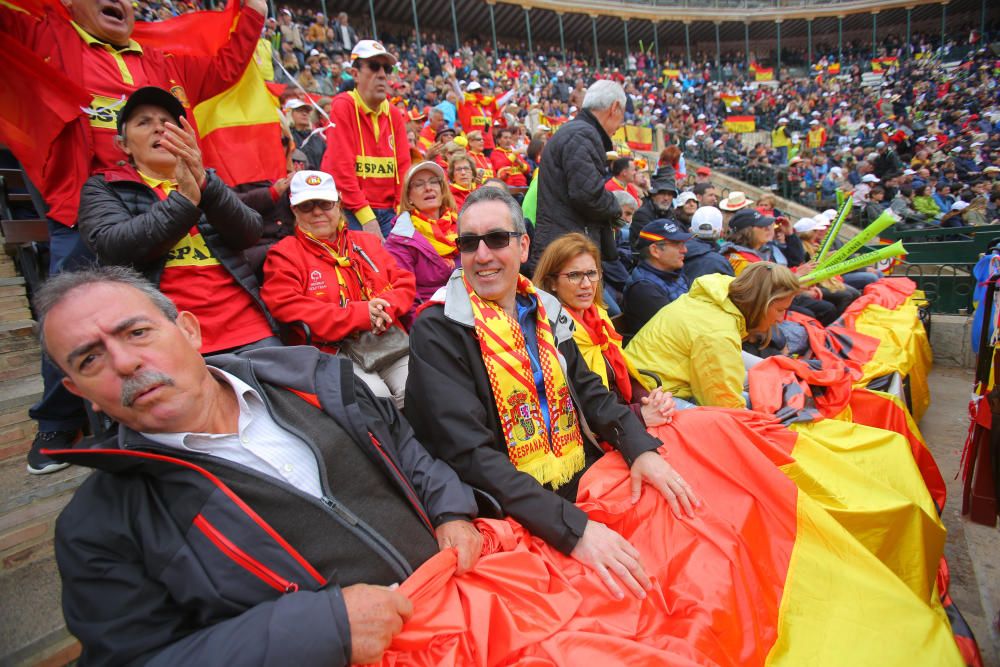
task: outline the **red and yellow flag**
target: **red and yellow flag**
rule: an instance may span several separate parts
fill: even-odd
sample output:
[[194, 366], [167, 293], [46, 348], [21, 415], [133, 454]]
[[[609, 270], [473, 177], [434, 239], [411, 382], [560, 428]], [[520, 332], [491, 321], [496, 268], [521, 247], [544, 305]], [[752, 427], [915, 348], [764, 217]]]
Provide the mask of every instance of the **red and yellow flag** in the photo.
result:
[[832, 63], [828, 65], [827, 70], [828, 74], [832, 75], [836, 75], [840, 73], [841, 69], [841, 63]]
[[773, 68], [763, 68], [758, 66], [754, 71], [755, 77], [755, 81], [761, 82], [762, 81], [770, 81], [774, 80], [774, 72]]
[[725, 94], [720, 95], [722, 100], [728, 111], [737, 103], [741, 104], [742, 101], [739, 95], [729, 94]]
[[728, 131], [736, 133], [746, 133], [756, 131], [755, 115], [731, 115], [726, 118], [724, 122], [724, 126]]
[[626, 143], [630, 149], [637, 151], [648, 151], [652, 150], [653, 144], [653, 133], [651, 128], [631, 125], [625, 125], [625, 133]]
[[[230, 186], [262, 180], [277, 180], [286, 174], [286, 164], [281, 142], [281, 130], [277, 99], [267, 87], [263, 73], [255, 59], [251, 58], [243, 77], [229, 89], [195, 106], [194, 111], [205, 164], [216, 169], [220, 177]], [[137, 41], [177, 55], [212, 55], [226, 43], [239, 15], [240, 3], [232, 0], [223, 12], [209, 11], [195, 12], [157, 23], [137, 23], [134, 36]]]
[[664, 78], [667, 79], [677, 79], [680, 77], [681, 73], [679, 69], [668, 68], [663, 70]]

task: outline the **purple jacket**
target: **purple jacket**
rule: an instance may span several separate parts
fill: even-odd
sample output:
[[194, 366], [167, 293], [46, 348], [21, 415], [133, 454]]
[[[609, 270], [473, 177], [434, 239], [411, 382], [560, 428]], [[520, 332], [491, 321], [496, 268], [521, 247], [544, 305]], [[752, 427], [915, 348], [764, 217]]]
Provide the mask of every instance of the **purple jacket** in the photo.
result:
[[454, 266], [438, 254], [422, 234], [416, 231], [411, 219], [409, 212], [403, 212], [396, 219], [393, 227], [385, 243], [386, 250], [394, 257], [401, 268], [413, 273], [416, 280], [416, 297], [414, 308], [431, 298], [438, 289], [445, 285], [452, 273], [460, 264], [457, 258]]

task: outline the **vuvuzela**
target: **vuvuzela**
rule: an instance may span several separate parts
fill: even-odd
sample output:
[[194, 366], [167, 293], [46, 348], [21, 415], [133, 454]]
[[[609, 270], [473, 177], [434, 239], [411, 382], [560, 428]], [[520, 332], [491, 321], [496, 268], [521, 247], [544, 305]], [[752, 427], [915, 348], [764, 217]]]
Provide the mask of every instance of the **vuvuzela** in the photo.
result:
[[817, 255], [814, 259], [818, 262], [821, 262], [832, 246], [841, 226], [853, 207], [853, 197], [848, 196], [844, 201], [835, 219], [826, 232], [821, 241]]
[[809, 274], [800, 278], [800, 282], [804, 285], [811, 285], [833, 277], [854, 271], [882, 260], [907, 254], [901, 240], [890, 245], [868, 253], [863, 254], [853, 258], [815, 270]]
[[832, 254], [824, 261], [818, 263], [818, 269], [844, 261], [868, 242], [879, 235], [883, 231], [899, 221], [900, 217], [889, 209], [886, 209], [870, 224], [857, 235], [846, 243], [838, 250]]

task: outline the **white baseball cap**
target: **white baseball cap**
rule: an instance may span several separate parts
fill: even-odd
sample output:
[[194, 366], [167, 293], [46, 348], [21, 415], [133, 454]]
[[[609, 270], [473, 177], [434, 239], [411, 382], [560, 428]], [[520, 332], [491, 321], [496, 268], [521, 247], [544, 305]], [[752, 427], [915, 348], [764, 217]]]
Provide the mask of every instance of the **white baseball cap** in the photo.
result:
[[481, 90], [482, 88], [481, 84], [476, 81], [472, 81], [474, 82], [469, 83], [466, 90], [470, 92]]
[[811, 218], [802, 218], [793, 225], [795, 233], [804, 233], [826, 228], [826, 224], [821, 224], [816, 219], [809, 217]]
[[835, 209], [828, 209], [823, 211], [821, 215], [829, 222], [833, 221], [837, 217], [838, 213]]
[[287, 101], [284, 107], [286, 111], [292, 111], [304, 107], [312, 107], [308, 103], [296, 98], [294, 98]]
[[333, 177], [329, 174], [321, 171], [304, 170], [295, 173], [290, 182], [290, 205], [295, 206], [305, 201], [316, 200], [339, 201], [339, 194], [335, 185]]
[[693, 192], [687, 191], [680, 194], [674, 201], [674, 207], [679, 208], [683, 207], [687, 202], [693, 200], [697, 201], [697, 196]]
[[963, 210], [969, 206], [967, 202], [960, 200], [953, 202], [951, 210], [955, 211], [959, 211]]
[[881, 182], [879, 178], [873, 174], [867, 174], [862, 177], [862, 182], [867, 183], [876, 183]]
[[362, 59], [366, 59], [381, 56], [388, 58], [392, 64], [396, 64], [397, 60], [391, 53], [389, 53], [381, 43], [375, 40], [360, 40], [354, 47], [351, 52], [351, 61]]
[[721, 235], [722, 229], [723, 214], [719, 209], [713, 206], [705, 206], [699, 208], [693, 215], [691, 221], [691, 233], [700, 238], [714, 238]]

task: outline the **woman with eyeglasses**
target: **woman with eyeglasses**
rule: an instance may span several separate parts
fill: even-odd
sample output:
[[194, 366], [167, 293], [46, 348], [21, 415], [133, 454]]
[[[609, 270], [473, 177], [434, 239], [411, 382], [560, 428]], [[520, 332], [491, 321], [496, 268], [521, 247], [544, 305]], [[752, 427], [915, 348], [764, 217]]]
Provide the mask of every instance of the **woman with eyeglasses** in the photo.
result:
[[451, 158], [448, 164], [449, 188], [455, 203], [456, 211], [460, 210], [465, 200], [472, 191], [480, 186], [476, 177], [476, 168], [474, 160], [467, 154], [463, 152]]
[[448, 279], [460, 261], [455, 239], [457, 235], [457, 211], [443, 169], [433, 162], [425, 161], [413, 166], [406, 175], [403, 183], [401, 203], [402, 210], [386, 240], [385, 248], [393, 256], [400, 267], [414, 274], [416, 283], [416, 306], [429, 299]]
[[325, 352], [336, 354], [364, 339], [366, 347], [377, 348], [381, 341], [387, 348], [368, 356], [382, 358], [372, 370], [365, 370], [356, 358], [355, 372], [378, 396], [391, 398], [402, 408], [409, 357], [404, 333], [389, 331], [392, 327], [402, 328], [400, 320], [411, 308], [416, 293], [413, 274], [400, 268], [374, 235], [348, 229], [342, 213], [339, 194], [332, 176], [319, 171], [299, 171], [290, 182], [290, 202], [295, 218], [295, 233], [272, 246], [266, 257], [261, 295], [275, 319], [288, 326], [301, 322], [308, 326], [309, 339], [301, 326], [291, 326], [289, 335], [295, 343], [310, 343]]
[[535, 285], [555, 295], [575, 322], [574, 339], [587, 366], [602, 379], [603, 384], [636, 413], [648, 427], [661, 425], [669, 421], [674, 405], [671, 395], [657, 388], [650, 393], [640, 384], [638, 372], [623, 354], [622, 337], [616, 331], [603, 304], [600, 256], [597, 246], [584, 234], [570, 233], [555, 240], [545, 250], [536, 267], [533, 279]]

